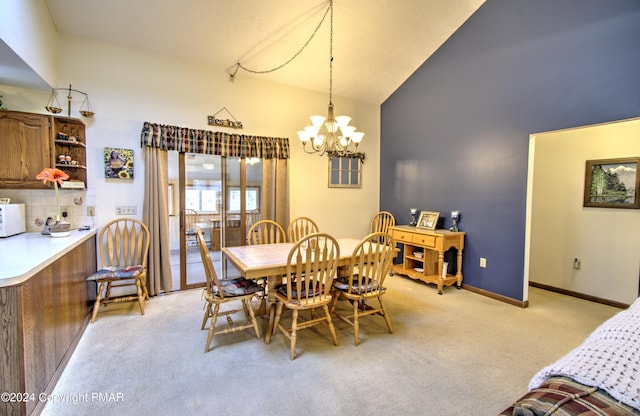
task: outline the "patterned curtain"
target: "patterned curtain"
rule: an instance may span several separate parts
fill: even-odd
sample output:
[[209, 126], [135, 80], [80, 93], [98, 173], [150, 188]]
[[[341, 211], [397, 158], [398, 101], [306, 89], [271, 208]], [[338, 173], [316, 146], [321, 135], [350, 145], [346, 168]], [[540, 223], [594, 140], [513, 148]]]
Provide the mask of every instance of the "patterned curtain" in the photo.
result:
[[144, 122], [141, 134], [141, 145], [153, 147], [164, 150], [174, 150], [179, 152], [209, 154], [231, 157], [273, 159], [288, 159], [290, 155], [289, 142], [288, 138], [277, 138], [258, 136], [251, 136], [187, 128]]

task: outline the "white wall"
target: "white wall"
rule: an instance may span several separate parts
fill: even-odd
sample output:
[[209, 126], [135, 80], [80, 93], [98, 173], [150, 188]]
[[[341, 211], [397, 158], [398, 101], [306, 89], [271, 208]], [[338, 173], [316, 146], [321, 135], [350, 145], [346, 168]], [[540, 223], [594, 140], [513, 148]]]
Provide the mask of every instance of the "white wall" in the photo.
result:
[[[534, 159], [531, 207], [531, 230], [529, 280], [535, 282], [623, 303], [631, 303], [637, 298], [640, 273], [640, 210], [583, 207], [583, 196], [586, 160], [590, 160], [640, 156], [640, 118], [559, 131], [540, 133], [531, 136], [532, 146], [535, 152]], [[574, 270], [573, 264], [575, 257], [581, 261], [581, 270]]]
[[[291, 218], [303, 215], [315, 218], [322, 230], [337, 236], [365, 236], [369, 219], [379, 207], [379, 106], [333, 97], [337, 114], [345, 113], [353, 116], [353, 124], [366, 133], [361, 149], [367, 154], [362, 189], [328, 189], [328, 158], [304, 154], [298, 141], [296, 131], [309, 123], [308, 115], [327, 112], [328, 93], [317, 93], [268, 82], [239, 73], [234, 82], [230, 82], [227, 73], [153, 54], [73, 37], [60, 36], [57, 57], [58, 73], [57, 86], [72, 86], [89, 94], [95, 115], [94, 119], [85, 119], [87, 126], [88, 201], [95, 202], [98, 226], [114, 218], [116, 205], [138, 205], [138, 217], [142, 217], [144, 165], [140, 148], [140, 132], [144, 121], [187, 127], [216, 130], [207, 125], [207, 117], [225, 107], [245, 125], [242, 134], [286, 137], [290, 139], [292, 154], [290, 161]], [[102, 158], [104, 147], [134, 148], [135, 170], [134, 181], [108, 180], [103, 177]], [[10, 109], [43, 113], [48, 93], [0, 85], [4, 105]]]
[[2, 0], [0, 4], [0, 39], [5, 43], [36, 73], [47, 83], [53, 86], [56, 80], [56, 31], [50, 17], [46, 3], [41, 0]]

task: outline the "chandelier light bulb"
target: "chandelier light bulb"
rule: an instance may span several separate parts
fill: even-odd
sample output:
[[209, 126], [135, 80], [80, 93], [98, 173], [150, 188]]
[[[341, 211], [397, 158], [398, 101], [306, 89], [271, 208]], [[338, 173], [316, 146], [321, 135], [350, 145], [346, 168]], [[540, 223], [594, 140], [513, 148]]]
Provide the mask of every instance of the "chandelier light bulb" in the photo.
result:
[[356, 145], [360, 143], [362, 140], [365, 133], [357, 131], [355, 132], [354, 132], [351, 138], [351, 139]]
[[319, 128], [317, 129], [321, 128], [321, 127], [325, 120], [325, 117], [320, 115], [311, 115], [310, 118], [313, 126]]
[[308, 138], [312, 138], [318, 135], [319, 131], [319, 127], [313, 126], [308, 126], [304, 128], [305, 134], [306, 134]]
[[345, 125], [340, 127], [340, 129], [344, 137], [345, 136], [347, 138], [351, 138], [353, 135], [356, 129], [356, 127], [354, 126]]
[[336, 121], [341, 128], [347, 126], [351, 120], [351, 117], [349, 116], [342, 115], [340, 116], [335, 117], [335, 118]]
[[324, 142], [324, 135], [320, 135], [313, 138], [313, 145], [317, 147], [322, 146]]
[[299, 139], [303, 142], [301, 143], [305, 144], [309, 141], [310, 137], [308, 136], [304, 130], [300, 130], [297, 132]]

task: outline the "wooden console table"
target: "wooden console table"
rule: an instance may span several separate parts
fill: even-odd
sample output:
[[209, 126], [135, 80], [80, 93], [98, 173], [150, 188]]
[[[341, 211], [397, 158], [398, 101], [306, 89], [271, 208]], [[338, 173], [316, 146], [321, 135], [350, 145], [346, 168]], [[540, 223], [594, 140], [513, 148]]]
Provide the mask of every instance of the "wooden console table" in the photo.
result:
[[[454, 232], [446, 230], [427, 230], [405, 225], [390, 227], [390, 233], [397, 242], [404, 245], [402, 257], [402, 263], [394, 265], [393, 269], [394, 273], [402, 274], [414, 279], [436, 284], [438, 288], [438, 294], [442, 294], [443, 286], [450, 286], [455, 282], [459, 290], [463, 279], [462, 270], [462, 254], [464, 246], [464, 232]], [[454, 247], [457, 251], [457, 266], [455, 275], [443, 273], [444, 253]]]

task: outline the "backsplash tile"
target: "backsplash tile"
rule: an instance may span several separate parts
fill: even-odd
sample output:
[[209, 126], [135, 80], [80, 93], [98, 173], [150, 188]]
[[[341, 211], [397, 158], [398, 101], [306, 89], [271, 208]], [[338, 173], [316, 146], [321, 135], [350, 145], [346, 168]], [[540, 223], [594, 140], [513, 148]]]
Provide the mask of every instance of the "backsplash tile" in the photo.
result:
[[[46, 221], [47, 217], [55, 218], [56, 212], [56, 205], [55, 192], [51, 190], [12, 190], [4, 189], [0, 191], [0, 197], [7, 197], [11, 198], [11, 203], [25, 203], [26, 232], [37, 232], [42, 231], [44, 225], [38, 225], [38, 220], [42, 224]], [[59, 192], [60, 198], [61, 213], [65, 211], [69, 214], [65, 220], [71, 223], [71, 228], [77, 228], [87, 225], [92, 225], [92, 218], [86, 215], [87, 190], [62, 190]]]

